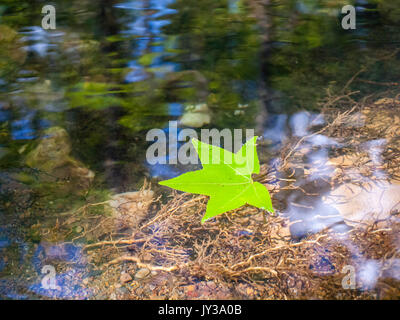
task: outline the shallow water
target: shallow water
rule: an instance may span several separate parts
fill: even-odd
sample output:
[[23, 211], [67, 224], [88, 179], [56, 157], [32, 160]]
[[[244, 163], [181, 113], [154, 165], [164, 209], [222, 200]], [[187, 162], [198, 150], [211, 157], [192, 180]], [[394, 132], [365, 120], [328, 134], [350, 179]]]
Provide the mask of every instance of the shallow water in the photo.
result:
[[[389, 88], [375, 84], [396, 82], [400, 66], [396, 50], [399, 42], [398, 10], [383, 2], [377, 7], [364, 1], [357, 2], [357, 30], [345, 31], [340, 28], [340, 3], [328, 1], [312, 4], [306, 1], [283, 1], [262, 11], [256, 0], [244, 5], [242, 1], [225, 0], [93, 1], [57, 1], [57, 29], [44, 31], [40, 26], [40, 4], [24, 1], [0, 4], [0, 200], [0, 278], [0, 296], [4, 298], [26, 298], [51, 296], [41, 285], [41, 269], [48, 259], [75, 263], [80, 277], [97, 271], [88, 268], [79, 246], [68, 244], [74, 236], [60, 231], [53, 239], [43, 239], [37, 229], [54, 226], [58, 215], [86, 204], [104, 201], [110, 194], [141, 189], [144, 179], [164, 179], [192, 169], [183, 165], [150, 165], [146, 160], [146, 132], [157, 127], [168, 133], [168, 122], [180, 120], [188, 106], [208, 105], [204, 122], [197, 127], [198, 113], [187, 126], [180, 123], [178, 133], [185, 127], [228, 129], [252, 129], [263, 138], [261, 162], [272, 168], [279, 168], [281, 148], [304, 137], [301, 147], [304, 156], [294, 173], [278, 172], [277, 179], [295, 179], [298, 190], [287, 190], [277, 195], [280, 214], [302, 222], [292, 225], [292, 237], [299, 238], [333, 225], [339, 232], [347, 229], [335, 203], [324, 201], [331, 191], [330, 181], [335, 175], [335, 166], [325, 165], [336, 155], [335, 151], [355, 148], [354, 142], [321, 134], [312, 134], [327, 123], [318, 103], [327, 93], [338, 94], [343, 87], [356, 92], [354, 100]], [[68, 183], [59, 178], [72, 173], [45, 171], [46, 156], [32, 160], [38, 166], [30, 166], [26, 159], [42, 140], [43, 131], [53, 127], [63, 127], [68, 137], [58, 142], [61, 150], [43, 149], [56, 154], [55, 161], [79, 172], [80, 178], [68, 177]], [[382, 156], [387, 142], [372, 136], [359, 147], [368, 153], [374, 177], [387, 178]], [[92, 295], [76, 281], [77, 275], [57, 274], [57, 283], [63, 287], [61, 298], [88, 298]], [[392, 210], [397, 206], [398, 186], [390, 186], [384, 202]], [[349, 173], [355, 179], [371, 182], [369, 178], [358, 172]], [[363, 68], [362, 81], [346, 82]], [[375, 197], [379, 192], [372, 188], [366, 197]], [[27, 288], [20, 279], [32, 278]], [[365, 126], [354, 121], [349, 127]]]

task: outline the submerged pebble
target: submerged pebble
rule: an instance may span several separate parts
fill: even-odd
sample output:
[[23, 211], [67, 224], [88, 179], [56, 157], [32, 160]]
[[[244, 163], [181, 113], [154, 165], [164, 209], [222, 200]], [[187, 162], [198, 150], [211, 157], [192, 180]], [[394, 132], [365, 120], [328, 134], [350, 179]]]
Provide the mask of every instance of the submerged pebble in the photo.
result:
[[122, 273], [120, 277], [120, 282], [123, 283], [127, 283], [131, 281], [132, 279], [131, 275], [128, 273]]
[[135, 279], [137, 280], [141, 280], [145, 278], [150, 274], [150, 270], [146, 268], [141, 268], [143, 269], [139, 269], [137, 273], [135, 275]]

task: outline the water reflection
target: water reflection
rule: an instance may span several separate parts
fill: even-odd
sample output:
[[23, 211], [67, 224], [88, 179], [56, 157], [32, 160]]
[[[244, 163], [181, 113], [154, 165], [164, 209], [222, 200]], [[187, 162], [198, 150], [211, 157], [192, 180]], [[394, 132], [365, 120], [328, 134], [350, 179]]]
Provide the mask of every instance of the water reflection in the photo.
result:
[[[37, 274], [41, 275], [37, 280], [37, 282], [29, 286], [29, 290], [36, 294], [54, 298], [81, 299], [89, 298], [93, 293], [81, 281], [88, 276], [87, 264], [87, 260], [81, 248], [67, 243], [48, 243], [42, 242], [36, 249], [33, 255], [32, 262]], [[45, 272], [44, 266], [50, 266], [54, 268], [55, 272], [55, 277], [54, 288], [43, 286], [43, 281], [44, 277], [53, 275]], [[73, 267], [61, 272], [60, 271], [63, 265], [71, 265], [72, 263]], [[58, 265], [58, 270], [54, 267]]]
[[[31, 52], [37, 55], [41, 58], [44, 58], [51, 55], [53, 50], [59, 45], [60, 45], [63, 40], [64, 33], [59, 31], [53, 32], [49, 32], [37, 26], [33, 26], [31, 27], [27, 27], [22, 30], [20, 35], [23, 35], [20, 40], [25, 45], [24, 48], [26, 51]], [[54, 52], [52, 56], [55, 56]]]
[[[131, 35], [135, 37], [135, 49], [132, 55], [135, 59], [128, 63], [128, 68], [133, 70], [126, 76], [126, 82], [136, 82], [146, 80], [151, 76], [148, 72], [147, 68], [152, 68], [154, 77], [162, 78], [168, 73], [177, 71], [177, 64], [165, 61], [164, 58], [171, 54], [167, 52], [167, 48], [162, 44], [166, 42], [166, 38], [162, 32], [162, 27], [169, 24], [170, 20], [164, 18], [177, 11], [169, 8], [169, 5], [175, 1], [171, 0], [163, 1], [150, 1], [146, 2], [140, 1], [128, 2], [115, 5], [115, 7], [132, 12], [131, 16], [134, 17], [134, 22], [127, 24], [128, 28], [122, 31], [122, 35]], [[146, 59], [146, 65], [141, 64]], [[156, 46], [155, 42], [161, 44]]]
[[[291, 187], [292, 191], [286, 191], [277, 197], [285, 203], [285, 209], [281, 212], [288, 216], [294, 222], [291, 228], [292, 236], [301, 237], [310, 232], [317, 232], [329, 227], [338, 232], [343, 232], [350, 229], [345, 225], [354, 225], [354, 223], [372, 223], [376, 220], [387, 218], [391, 211], [400, 209], [399, 196], [399, 182], [392, 179], [390, 175], [383, 169], [385, 161], [382, 155], [387, 145], [386, 139], [371, 140], [359, 145], [359, 153], [335, 158], [331, 156], [335, 151], [354, 147], [354, 145], [344, 143], [342, 138], [337, 139], [320, 134], [311, 128], [315, 125], [322, 125], [326, 123], [320, 115], [300, 111], [287, 119], [287, 115], [277, 115], [276, 127], [265, 131], [264, 138], [268, 141], [284, 146], [284, 140], [298, 141], [295, 152], [289, 165], [290, 171], [288, 176], [280, 175], [284, 178], [289, 178], [295, 182]], [[332, 182], [340, 177], [346, 179], [335, 186]], [[368, 164], [368, 168], [357, 165], [358, 160]], [[363, 160], [362, 152], [368, 155]]]
[[[264, 138], [268, 148], [260, 157], [274, 170], [282, 164], [280, 152], [294, 141], [301, 142], [290, 160], [290, 170], [276, 173], [280, 191], [275, 197], [280, 203], [280, 213], [290, 218], [292, 236], [297, 239], [329, 227], [340, 233], [348, 231], [353, 220], [360, 221], [373, 210], [381, 218], [399, 207], [400, 186], [392, 181], [385, 164], [389, 139], [371, 136], [364, 142], [349, 141], [317, 131], [327, 124], [316, 102], [328, 92], [337, 93], [362, 66], [370, 68], [363, 75], [365, 81], [397, 81], [400, 65], [395, 55], [390, 59], [380, 59], [391, 53], [398, 35], [395, 21], [383, 25], [366, 23], [373, 13], [388, 14], [385, 3], [366, 11], [367, 2], [359, 2], [357, 8], [362, 15], [359, 28], [352, 34], [337, 30], [337, 4], [326, 2], [312, 4], [298, 1], [294, 7], [289, 0], [264, 10], [238, 1], [157, 0], [137, 1], [101, 1], [96, 8], [86, 3], [70, 2], [55, 31], [45, 31], [35, 25], [38, 17], [19, 17], [19, 3], [11, 4], [2, 18], [0, 28], [0, 133], [1, 197], [0, 272], [6, 278], [0, 285], [2, 297], [25, 298], [32, 295], [67, 298], [88, 298], [94, 295], [74, 280], [86, 277], [87, 258], [79, 247], [66, 244], [72, 236], [58, 232], [59, 238], [50, 242], [33, 232], [32, 227], [39, 220], [51, 226], [56, 224], [58, 214], [87, 203], [102, 201], [109, 191], [120, 192], [140, 189], [145, 178], [169, 178], [194, 168], [166, 165], [147, 165], [144, 153], [148, 145], [144, 138], [148, 129], [161, 128], [168, 134], [168, 121], [191, 117], [189, 121], [182, 121], [178, 131], [186, 126], [200, 128], [256, 128]], [[52, 172], [39, 172], [27, 165], [26, 157], [44, 141], [43, 131], [60, 127], [68, 133], [66, 145], [72, 145], [68, 161], [78, 176], [68, 176], [67, 182]], [[48, 292], [41, 287], [41, 268], [45, 263], [66, 264], [72, 267], [57, 274], [57, 281], [64, 289], [60, 292]], [[360, 168], [339, 153], [356, 146], [366, 154], [370, 168]], [[35, 268], [26, 272], [35, 278], [26, 286], [25, 278], [10, 277], [9, 255], [21, 265]], [[360, 274], [367, 286], [374, 286], [379, 263], [365, 259], [365, 268]], [[85, 172], [95, 172], [94, 182], [80, 194], [66, 193], [64, 187], [68, 185], [71, 190], [83, 189], [70, 181], [80, 181]], [[342, 128], [361, 129], [367, 125], [365, 115], [356, 112]], [[370, 94], [371, 86], [355, 80], [350, 89]], [[339, 172], [349, 180], [332, 186]], [[382, 44], [381, 34], [388, 35], [387, 43]], [[195, 118], [205, 114], [205, 122]], [[51, 150], [43, 153], [50, 158]], [[398, 278], [398, 271], [391, 271]]]

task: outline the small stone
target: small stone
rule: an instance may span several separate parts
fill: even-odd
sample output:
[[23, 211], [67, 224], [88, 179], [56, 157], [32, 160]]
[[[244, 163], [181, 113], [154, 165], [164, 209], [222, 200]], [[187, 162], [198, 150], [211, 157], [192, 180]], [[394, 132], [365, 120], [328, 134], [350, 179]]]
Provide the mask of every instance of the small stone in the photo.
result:
[[186, 286], [186, 291], [194, 291], [196, 289], [195, 285], [190, 285]]
[[60, 127], [52, 127], [45, 130], [41, 138], [35, 143], [35, 147], [25, 156], [25, 163], [31, 167], [47, 173], [56, 178], [68, 181], [70, 183], [62, 184], [59, 186], [64, 193], [74, 193], [78, 195], [85, 194], [91, 184], [95, 175], [94, 172], [85, 167], [84, 164], [71, 156], [72, 146], [69, 136], [66, 130]]
[[242, 295], [246, 297], [247, 298], [252, 298], [254, 294], [254, 290], [250, 285], [241, 283], [236, 288], [237, 292]]
[[122, 273], [120, 277], [120, 282], [123, 283], [127, 283], [131, 281], [132, 279], [131, 275], [128, 273]]
[[337, 166], [354, 166], [358, 159], [357, 155], [343, 155], [345, 156], [341, 156], [334, 158], [329, 159], [327, 163], [328, 165]]
[[337, 209], [340, 215], [344, 218], [346, 223], [350, 225], [358, 225], [361, 223], [365, 225], [371, 225], [377, 221], [387, 219], [392, 211], [396, 209], [400, 209], [400, 205], [398, 201], [400, 197], [400, 182], [393, 180], [389, 182], [385, 181], [380, 181], [379, 185], [376, 183], [364, 183], [360, 186], [353, 183], [346, 183], [338, 187], [329, 193], [326, 197], [325, 203], [332, 206]]
[[148, 262], [150, 262], [152, 260], [153, 256], [149, 253], [145, 253], [143, 256], [143, 261]]
[[135, 279], [137, 280], [141, 280], [145, 278], [150, 274], [150, 270], [146, 268], [141, 268], [143, 269], [139, 269], [137, 273], [135, 275]]
[[181, 119], [181, 123], [186, 126], [190, 127], [199, 128], [210, 123], [211, 119], [210, 115], [205, 113], [185, 113], [182, 117]]
[[194, 285], [189, 285], [185, 287], [185, 292], [187, 297], [191, 298], [195, 298], [199, 297], [199, 293], [197, 289], [196, 291], [196, 286]]
[[183, 115], [181, 119], [181, 124], [182, 124], [189, 127], [202, 127], [202, 126], [210, 123], [211, 121], [211, 115], [209, 114], [209, 110], [207, 105], [205, 104], [198, 104], [200, 105], [190, 106], [186, 107], [186, 111]]
[[116, 291], [118, 294], [123, 296], [124, 295], [130, 294], [130, 291], [125, 287], [123, 286], [119, 288]]
[[247, 288], [246, 291], [247, 295], [250, 295], [248, 296], [253, 295], [254, 291], [252, 288]]
[[216, 285], [213, 281], [208, 281], [207, 284], [208, 287], [212, 290], [216, 289], [217, 286]]
[[147, 214], [148, 209], [153, 200], [154, 192], [151, 190], [142, 190], [140, 191], [136, 191], [117, 194], [111, 197], [110, 205], [113, 210], [113, 214], [117, 219], [118, 228], [128, 226], [133, 227], [137, 227], [138, 224], [144, 220]]
[[100, 276], [103, 272], [103, 271], [98, 269], [94, 269], [90, 271], [89, 274], [90, 277], [95, 277]]

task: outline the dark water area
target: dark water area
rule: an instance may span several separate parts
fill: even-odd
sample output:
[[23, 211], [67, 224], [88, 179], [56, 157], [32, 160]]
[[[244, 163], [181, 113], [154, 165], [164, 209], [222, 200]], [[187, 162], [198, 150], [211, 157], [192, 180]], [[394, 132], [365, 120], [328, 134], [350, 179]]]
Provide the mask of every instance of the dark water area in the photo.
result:
[[[309, 124], [322, 125], [325, 121], [317, 118], [321, 111], [320, 102], [329, 92], [333, 95], [340, 93], [352, 77], [362, 70], [362, 80], [349, 83], [347, 89], [354, 92], [353, 100], [388, 88], [375, 84], [397, 82], [400, 69], [398, 49], [400, 41], [400, 3], [389, 1], [352, 1], [357, 10], [357, 29], [342, 30], [340, 9], [350, 1], [269, 1], [211, 0], [146, 0], [128, 1], [104, 0], [56, 1], [56, 30], [44, 30], [41, 26], [43, 1], [4, 1], [0, 2], [0, 257], [0, 296], [4, 298], [25, 298], [46, 296], [38, 283], [31, 286], [25, 295], [20, 293], [11, 272], [39, 273], [44, 263], [40, 257], [42, 251], [53, 252], [56, 260], [74, 261], [83, 266], [85, 258], [78, 247], [60, 245], [65, 239], [65, 234], [44, 243], [37, 230], [54, 224], [59, 213], [67, 212], [82, 205], [106, 200], [110, 194], [140, 189], [145, 180], [170, 178], [189, 168], [175, 165], [150, 165], [146, 160], [146, 151], [150, 144], [145, 137], [149, 130], [159, 128], [168, 133], [169, 121], [179, 121], [178, 132], [184, 128], [252, 129], [266, 141], [264, 154], [259, 156], [263, 163], [272, 165], [280, 147], [291, 137], [300, 138], [309, 134]], [[337, 143], [321, 135], [313, 138], [308, 144], [321, 147], [311, 158], [327, 157], [327, 149]], [[88, 298], [91, 294], [73, 283], [71, 291], [63, 293], [62, 298]], [[62, 273], [57, 283], [67, 283], [75, 276]], [[306, 224], [307, 232], [320, 230], [322, 225]], [[286, 214], [303, 215], [288, 204]], [[76, 272], [89, 272], [83, 267]], [[43, 143], [48, 136], [55, 138]]]

